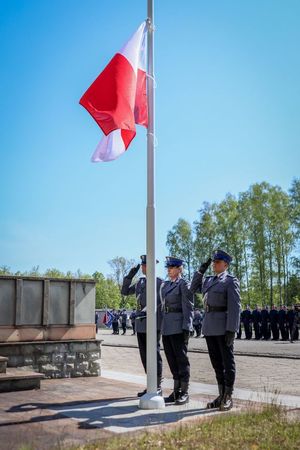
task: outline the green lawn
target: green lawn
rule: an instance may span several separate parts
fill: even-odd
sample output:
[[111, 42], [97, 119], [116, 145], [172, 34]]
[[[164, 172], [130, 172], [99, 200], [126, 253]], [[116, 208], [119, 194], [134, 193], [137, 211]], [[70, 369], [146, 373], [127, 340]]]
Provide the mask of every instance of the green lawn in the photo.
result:
[[240, 450], [249, 449], [253, 450], [260, 449], [281, 450], [285, 449], [292, 450], [300, 450], [300, 419], [293, 419], [282, 409], [276, 406], [269, 406], [260, 411], [249, 410], [243, 413], [227, 413], [202, 420], [193, 421], [187, 425], [175, 427], [167, 431], [149, 432], [138, 434], [113, 437], [102, 441], [97, 444], [90, 444], [79, 448], [83, 450], [123, 450], [133, 449], [137, 450], [144, 449], [187, 450], [193, 449]]

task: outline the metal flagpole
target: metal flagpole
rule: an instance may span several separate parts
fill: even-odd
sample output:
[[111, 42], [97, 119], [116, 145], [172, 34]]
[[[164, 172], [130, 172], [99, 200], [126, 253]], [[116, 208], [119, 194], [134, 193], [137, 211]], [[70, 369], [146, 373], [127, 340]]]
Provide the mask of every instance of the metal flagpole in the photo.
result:
[[157, 334], [156, 313], [157, 307], [156, 296], [156, 266], [155, 243], [155, 156], [154, 151], [155, 129], [154, 116], [155, 108], [154, 85], [154, 27], [153, 0], [148, 0], [147, 15], [148, 30], [147, 43], [147, 83], [148, 117], [147, 148], [147, 235], [147, 284], [146, 288], [147, 304], [147, 345], [146, 349], [147, 353], [147, 393], [141, 397], [139, 407], [143, 409], [159, 409], [165, 406], [163, 397], [157, 394], [157, 355], [156, 351], [157, 345]]

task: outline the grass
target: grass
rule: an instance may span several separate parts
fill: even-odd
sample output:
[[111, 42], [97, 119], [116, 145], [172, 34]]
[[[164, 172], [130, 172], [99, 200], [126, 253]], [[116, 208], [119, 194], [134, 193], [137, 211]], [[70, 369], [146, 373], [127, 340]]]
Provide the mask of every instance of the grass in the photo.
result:
[[[259, 411], [249, 410], [243, 413], [231, 414], [224, 414], [202, 420], [195, 420], [186, 425], [174, 427], [170, 430], [153, 431], [140, 434], [118, 436], [103, 440], [98, 443], [81, 446], [79, 450], [127, 450], [131, 449], [140, 450], [144, 449], [179, 450], [201, 449], [210, 450], [248, 450], [264, 449], [277, 450], [300, 450], [300, 420], [289, 420], [285, 410], [272, 404]], [[79, 449], [73, 446], [72, 450]]]

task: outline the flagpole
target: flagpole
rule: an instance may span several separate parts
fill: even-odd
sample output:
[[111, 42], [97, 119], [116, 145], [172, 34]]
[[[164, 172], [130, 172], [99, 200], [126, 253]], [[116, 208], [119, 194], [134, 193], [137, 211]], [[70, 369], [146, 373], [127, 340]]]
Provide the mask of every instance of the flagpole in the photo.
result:
[[147, 148], [147, 204], [146, 219], [147, 261], [147, 284], [146, 288], [147, 304], [147, 344], [146, 348], [147, 354], [147, 392], [140, 400], [139, 407], [143, 409], [159, 409], [165, 406], [163, 397], [157, 394], [157, 326], [156, 314], [157, 306], [156, 295], [156, 266], [155, 243], [155, 154], [154, 150], [155, 132], [155, 107], [154, 84], [154, 8], [153, 6], [154, 0], [147, 0], [147, 22], [148, 26], [147, 47], [147, 83], [148, 117]]

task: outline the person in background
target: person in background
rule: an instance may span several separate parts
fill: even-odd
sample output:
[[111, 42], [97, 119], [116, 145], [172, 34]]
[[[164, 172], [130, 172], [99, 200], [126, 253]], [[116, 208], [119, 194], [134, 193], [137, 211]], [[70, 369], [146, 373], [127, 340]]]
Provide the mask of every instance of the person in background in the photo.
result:
[[99, 316], [97, 311], [95, 311], [95, 322], [96, 330], [96, 334], [98, 333], [99, 323], [98, 325]]
[[279, 310], [278, 313], [278, 323], [282, 341], [288, 340], [287, 318], [287, 308], [285, 305], [281, 305]]
[[199, 338], [201, 335], [202, 320], [202, 316], [199, 309], [197, 307], [194, 312], [193, 322], [193, 326], [196, 333], [196, 338]]
[[254, 329], [255, 336], [255, 340], [260, 340], [262, 335], [261, 330], [261, 311], [258, 305], [255, 305], [255, 309], [252, 312], [252, 317]]
[[135, 335], [136, 333], [135, 327], [136, 313], [136, 308], [134, 308], [130, 315], [130, 317], [133, 333], [132, 331], [132, 335]]
[[272, 340], [277, 341], [279, 338], [278, 318], [278, 311], [276, 306], [274, 305], [271, 306], [270, 317], [270, 323], [272, 335]]
[[245, 339], [250, 340], [251, 340], [252, 336], [252, 316], [251, 312], [250, 307], [251, 306], [247, 305], [245, 310], [242, 313], [242, 318], [244, 326], [245, 334]]
[[112, 323], [113, 333], [111, 334], [119, 334], [119, 314], [114, 308], [112, 311]]
[[123, 332], [122, 335], [125, 335], [126, 334], [127, 326], [127, 314], [126, 309], [123, 309], [121, 313], [121, 324]]
[[261, 331], [263, 340], [267, 340], [270, 339], [270, 318], [269, 307], [266, 305], [262, 308], [261, 313]]

